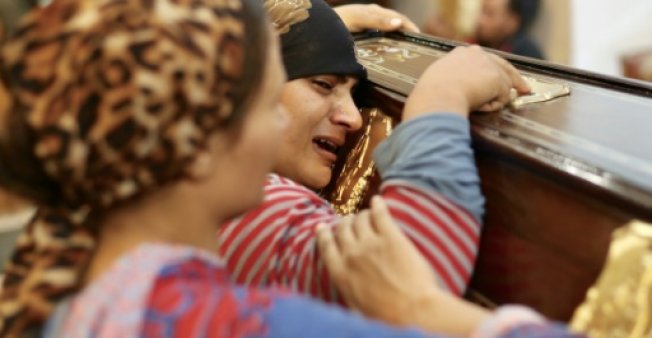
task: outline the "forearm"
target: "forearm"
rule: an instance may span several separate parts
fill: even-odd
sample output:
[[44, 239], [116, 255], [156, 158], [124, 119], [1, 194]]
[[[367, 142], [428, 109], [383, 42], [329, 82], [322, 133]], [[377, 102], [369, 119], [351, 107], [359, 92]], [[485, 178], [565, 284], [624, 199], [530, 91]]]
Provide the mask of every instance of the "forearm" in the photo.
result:
[[406, 309], [402, 314], [409, 313], [401, 317], [406, 320], [397, 323], [403, 326], [413, 326], [418, 327], [431, 334], [443, 334], [448, 336], [478, 338], [520, 337], [579, 338], [583, 335], [571, 333], [567, 327], [549, 322], [544, 317], [527, 307], [518, 305], [510, 305], [502, 306], [492, 311], [480, 307], [448, 294], [443, 293], [439, 290], [435, 290], [412, 305], [412, 311]]
[[399, 324], [406, 326], [414, 326], [432, 334], [440, 334], [448, 336], [461, 337], [472, 337], [481, 325], [492, 318], [492, 314], [487, 310], [462, 300], [457, 297], [440, 290], [436, 290], [430, 294], [425, 296], [421, 299], [409, 310], [410, 316], [404, 316], [408, 321]]

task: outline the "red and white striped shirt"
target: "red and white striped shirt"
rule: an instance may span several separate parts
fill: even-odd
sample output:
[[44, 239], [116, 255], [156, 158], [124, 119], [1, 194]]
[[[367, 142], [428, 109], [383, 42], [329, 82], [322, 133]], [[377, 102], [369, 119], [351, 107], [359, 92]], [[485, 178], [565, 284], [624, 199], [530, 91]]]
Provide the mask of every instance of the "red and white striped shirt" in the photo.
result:
[[[229, 271], [236, 282], [249, 285], [266, 286], [279, 285], [329, 301], [341, 301], [329, 278], [326, 268], [322, 263], [316, 245], [316, 226], [321, 223], [332, 226], [338, 223], [340, 216], [335, 213], [328, 202], [309, 189], [286, 178], [271, 173], [266, 183], [264, 202], [252, 211], [223, 225], [219, 230], [220, 254], [225, 260]], [[386, 201], [395, 220], [432, 266], [443, 287], [460, 296], [465, 290], [471, 275], [475, 260], [481, 227], [471, 214], [436, 192], [426, 190], [405, 181], [389, 180], [382, 185], [379, 193]]]

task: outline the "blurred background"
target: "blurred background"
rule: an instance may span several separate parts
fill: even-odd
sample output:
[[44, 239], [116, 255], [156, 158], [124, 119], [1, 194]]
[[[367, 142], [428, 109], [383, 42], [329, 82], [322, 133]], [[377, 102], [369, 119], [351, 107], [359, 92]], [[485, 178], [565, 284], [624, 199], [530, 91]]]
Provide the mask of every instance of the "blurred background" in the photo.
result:
[[[34, 212], [34, 208], [24, 201], [8, 193], [0, 188], [0, 279], [6, 262], [13, 248], [15, 242], [24, 225], [28, 222]], [[29, 8], [36, 5], [36, 1], [24, 0], [0, 0], [0, 38], [6, 33], [6, 31], [14, 27], [21, 15]], [[0, 100], [3, 100], [2, 94], [0, 92]]]
[[[332, 3], [376, 3], [393, 8], [405, 14], [418, 24], [425, 33], [467, 42], [486, 44], [494, 48], [510, 51], [516, 54], [532, 54], [531, 44], [538, 48], [543, 58], [552, 62], [614, 76], [625, 76], [652, 81], [652, 0], [526, 0], [521, 1], [507, 0], [403, 0], [353, 1], [333, 0]], [[520, 31], [514, 24], [524, 24]], [[483, 37], [487, 40], [496, 40], [483, 42], [479, 37]]]
[[[395, 9], [409, 17], [420, 26], [425, 33], [467, 42], [477, 43], [519, 54], [531, 56], [538, 51], [540, 57], [552, 62], [615, 76], [625, 76], [652, 81], [652, 11], [652, 1], [646, 0], [432, 0], [326, 0], [333, 5], [352, 3], [375, 3]], [[45, 4], [51, 0], [0, 0], [0, 31], [14, 26], [21, 13], [38, 3]]]

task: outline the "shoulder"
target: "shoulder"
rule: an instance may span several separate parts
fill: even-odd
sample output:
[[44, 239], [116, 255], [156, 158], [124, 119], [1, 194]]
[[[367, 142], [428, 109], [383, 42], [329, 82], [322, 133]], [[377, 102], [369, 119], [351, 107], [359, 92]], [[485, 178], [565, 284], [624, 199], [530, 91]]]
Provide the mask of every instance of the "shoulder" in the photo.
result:
[[274, 174], [269, 174], [264, 187], [264, 198], [262, 203], [240, 216], [225, 223], [222, 229], [222, 236], [226, 236], [232, 231], [243, 226], [256, 228], [262, 224], [276, 223], [282, 220], [288, 225], [296, 221], [302, 224], [308, 218], [335, 215], [330, 203], [313, 191], [304, 186], [284, 177]]
[[295, 191], [302, 194], [319, 196], [315, 192], [300, 184], [288, 178], [273, 173], [268, 175], [264, 187], [266, 191], [273, 190], [278, 190], [285, 189], [289, 191]]
[[328, 202], [325, 200], [315, 192], [304, 186], [288, 178], [283, 177], [276, 174], [269, 174], [264, 188], [265, 192], [263, 207], [283, 201], [287, 202], [292, 201], [299, 203], [307, 203], [328, 205]]
[[164, 310], [171, 305], [170, 296], [175, 297], [179, 302], [189, 304], [205, 304], [215, 301], [219, 302], [224, 299], [245, 304], [252, 301], [252, 305], [266, 303], [273, 297], [285, 297], [288, 293], [282, 289], [258, 290], [234, 284], [228, 271], [222, 264], [217, 264], [199, 257], [191, 257], [187, 259], [169, 264], [162, 269], [154, 281], [149, 304], [160, 310]]
[[225, 280], [220, 280], [224, 273], [195, 261], [187, 261], [175, 269], [176, 273], [160, 276], [152, 292], [146, 313], [142, 336], [185, 337], [192, 333], [196, 336], [215, 337], [229, 336], [235, 332], [241, 337], [313, 337], [317, 338], [336, 337], [424, 337], [416, 331], [404, 331], [390, 328], [378, 323], [373, 323], [340, 308], [297, 296], [279, 289], [259, 289], [234, 285]]
[[538, 45], [530, 38], [524, 34], [519, 34], [513, 39], [512, 44], [512, 52], [515, 54], [530, 57], [536, 58], [543, 59], [544, 57], [543, 53]]
[[188, 275], [189, 269], [185, 266], [186, 262], [194, 261], [205, 269], [220, 270], [223, 266], [221, 261], [212, 253], [185, 246], [175, 246], [167, 244], [148, 243], [141, 245], [121, 257], [97, 279], [77, 293], [71, 296], [57, 308], [56, 316], [48, 323], [50, 332], [59, 333], [52, 336], [80, 337], [101, 336], [121, 337], [136, 336], [135, 332], [139, 332], [144, 310], [159, 280], [164, 276], [168, 279], [184, 274]]
[[281, 290], [258, 290], [235, 285], [230, 280], [228, 272], [224, 268], [210, 264], [201, 259], [192, 258], [166, 266], [155, 280], [145, 310], [144, 336], [158, 336], [162, 332], [166, 332], [165, 337], [182, 337], [191, 332], [209, 337], [220, 337], [226, 335], [230, 329], [237, 328], [243, 336], [263, 336], [268, 330], [266, 315], [271, 310], [275, 300], [287, 297], [287, 293]]

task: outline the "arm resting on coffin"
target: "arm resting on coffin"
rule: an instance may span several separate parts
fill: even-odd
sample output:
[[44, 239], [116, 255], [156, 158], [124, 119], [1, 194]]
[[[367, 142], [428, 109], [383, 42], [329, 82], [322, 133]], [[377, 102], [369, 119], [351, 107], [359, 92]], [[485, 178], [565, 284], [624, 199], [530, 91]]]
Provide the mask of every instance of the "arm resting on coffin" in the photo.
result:
[[401, 30], [411, 32], [419, 33], [420, 31], [416, 24], [404, 15], [394, 10], [373, 4], [368, 5], [358, 4], [352, 4], [348, 5], [343, 5], [333, 8], [342, 20], [349, 31], [354, 32], [359, 32], [368, 29], [375, 29], [383, 31], [390, 31]]
[[[464, 292], [469, 281], [477, 252], [480, 229], [477, 219], [482, 213], [482, 201], [468, 143], [468, 125], [463, 119], [447, 114], [432, 114], [401, 125], [384, 143], [378, 157], [382, 171], [387, 178], [380, 191], [396, 221], [425, 257], [434, 270], [443, 287], [458, 295]], [[303, 186], [276, 175], [271, 175], [265, 187], [265, 200], [258, 208], [222, 226], [219, 233], [220, 253], [225, 259], [229, 270], [237, 282], [249, 285], [281, 285], [328, 300], [339, 300], [316, 248], [316, 230], [319, 223], [335, 226], [340, 220], [327, 201]]]

